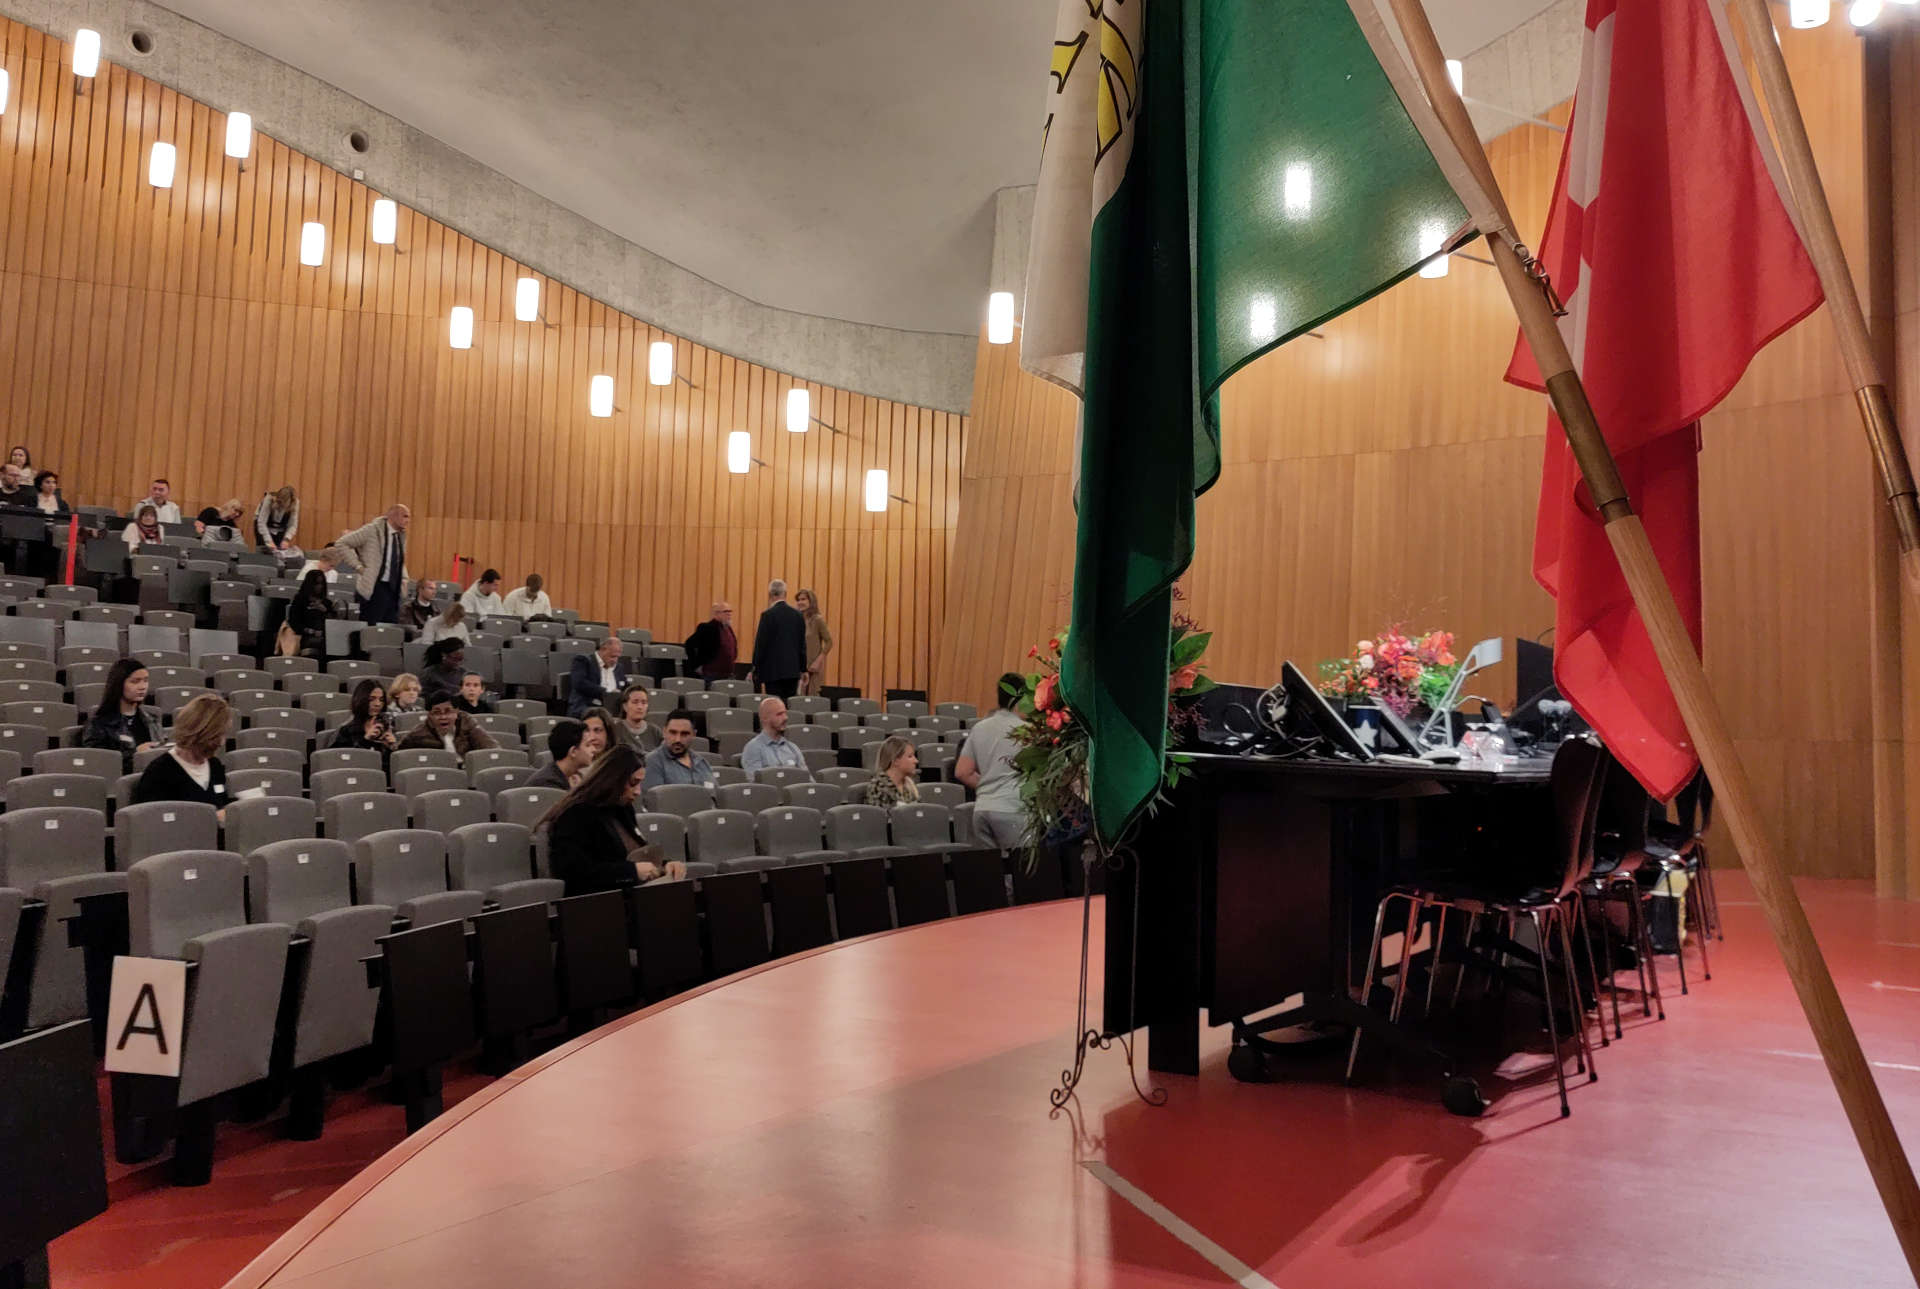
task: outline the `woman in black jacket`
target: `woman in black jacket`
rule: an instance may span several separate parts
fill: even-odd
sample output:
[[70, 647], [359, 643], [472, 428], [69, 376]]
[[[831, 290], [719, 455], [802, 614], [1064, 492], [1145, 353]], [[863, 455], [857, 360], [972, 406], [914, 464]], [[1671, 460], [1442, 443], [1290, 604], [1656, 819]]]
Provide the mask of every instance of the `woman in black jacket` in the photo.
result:
[[132, 773], [135, 753], [151, 747], [160, 737], [160, 719], [158, 713], [143, 706], [149, 691], [150, 678], [147, 666], [138, 658], [124, 657], [114, 663], [107, 674], [103, 697], [84, 730], [81, 742], [82, 747], [116, 750], [122, 755], [123, 774]]
[[387, 754], [395, 747], [395, 738], [389, 715], [386, 690], [378, 680], [366, 677], [357, 684], [351, 699], [350, 708], [351, 718], [338, 732], [331, 744], [332, 748], [371, 748]]
[[550, 810], [539, 825], [548, 828], [551, 873], [565, 883], [567, 896], [612, 890], [663, 877], [684, 878], [686, 865], [678, 861], [662, 863], [659, 851], [639, 838], [632, 804], [644, 782], [644, 763], [631, 747], [621, 745], [608, 751], [594, 763], [580, 783]]
[[325, 574], [316, 569], [307, 573], [294, 597], [288, 604], [286, 615], [287, 625], [300, 637], [300, 655], [318, 658], [323, 655], [325, 642], [325, 621], [333, 614], [334, 606], [329, 596]]
[[231, 723], [231, 710], [223, 698], [207, 693], [188, 702], [175, 714], [172, 745], [166, 753], [155, 758], [141, 775], [132, 793], [133, 805], [159, 801], [201, 802], [215, 806], [224, 820], [224, 809], [229, 802], [225, 770], [217, 754], [223, 749]]

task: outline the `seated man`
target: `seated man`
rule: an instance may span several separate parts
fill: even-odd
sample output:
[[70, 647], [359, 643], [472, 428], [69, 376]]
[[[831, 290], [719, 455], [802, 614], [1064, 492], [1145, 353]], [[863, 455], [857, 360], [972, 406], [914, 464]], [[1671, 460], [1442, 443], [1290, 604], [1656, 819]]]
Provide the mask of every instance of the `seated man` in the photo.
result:
[[803, 751], [784, 737], [790, 716], [784, 701], [770, 695], [759, 704], [760, 733], [747, 743], [742, 754], [742, 766], [750, 774], [763, 769], [776, 768], [794, 768], [806, 771], [808, 767]]
[[590, 709], [607, 707], [623, 689], [631, 675], [627, 662], [621, 657], [622, 643], [611, 629], [593, 654], [576, 654], [571, 664], [568, 715], [576, 719], [583, 717]]
[[34, 505], [34, 496], [32, 488], [21, 477], [18, 468], [10, 463], [0, 465], [0, 504], [20, 506]]
[[497, 710], [494, 702], [486, 690], [484, 678], [477, 673], [468, 672], [463, 675], [459, 694], [454, 701], [458, 710], [469, 715], [494, 714]]
[[544, 590], [543, 576], [537, 572], [528, 575], [524, 586], [505, 594], [502, 604], [503, 612], [523, 619], [540, 618], [551, 618], [553, 611], [551, 600]]
[[691, 714], [684, 709], [677, 709], [669, 717], [663, 730], [663, 743], [645, 758], [644, 789], [674, 784], [695, 784], [711, 787], [715, 781], [712, 767], [705, 756], [692, 750], [691, 743], [695, 736], [695, 727]]
[[436, 585], [431, 579], [421, 578], [416, 583], [414, 596], [408, 598], [398, 614], [398, 624], [418, 631], [424, 629], [428, 623], [438, 616], [440, 611], [435, 603]]
[[503, 616], [505, 611], [499, 589], [502, 579], [498, 570], [489, 568], [461, 595], [461, 603], [465, 606], [468, 618], [476, 624], [482, 616]]
[[455, 692], [441, 689], [427, 691], [428, 717], [399, 743], [399, 749], [431, 748], [442, 747], [463, 758], [471, 751], [496, 747], [494, 740], [467, 715], [455, 708]]
[[594, 748], [585, 738], [587, 727], [581, 721], [565, 720], [556, 724], [548, 736], [548, 749], [554, 759], [528, 779], [522, 786], [557, 788], [564, 791], [571, 789], [594, 759]]
[[182, 522], [182, 514], [179, 506], [171, 499], [170, 482], [164, 478], [156, 478], [151, 482], [149, 494], [145, 498], [137, 499], [129, 509], [129, 515], [135, 514], [141, 505], [150, 504], [154, 507], [159, 521], [164, 524], [178, 524]]

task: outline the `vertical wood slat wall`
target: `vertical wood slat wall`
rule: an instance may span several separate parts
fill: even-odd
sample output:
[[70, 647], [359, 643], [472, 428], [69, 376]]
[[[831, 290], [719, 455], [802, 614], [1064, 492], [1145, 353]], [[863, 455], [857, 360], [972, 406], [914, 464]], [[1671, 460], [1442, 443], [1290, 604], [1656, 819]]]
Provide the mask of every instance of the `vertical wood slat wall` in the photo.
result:
[[[1456, 258], [1446, 279], [1409, 281], [1243, 369], [1223, 387], [1224, 475], [1199, 504], [1199, 550], [1185, 585], [1192, 614], [1216, 632], [1211, 671], [1218, 680], [1271, 683], [1288, 657], [1310, 668], [1388, 623], [1452, 629], [1462, 640], [1539, 635], [1553, 624], [1552, 602], [1531, 580], [1532, 530], [1545, 425], [1545, 399], [1502, 384], [1516, 325], [1493, 269]], [[1874, 478], [1830, 325], [1822, 312], [1773, 343], [1704, 427], [1702, 518], [1707, 667], [1787, 853], [1800, 873], [1865, 877], [1874, 873], [1867, 627]], [[944, 641], [934, 679], [941, 692], [989, 702], [995, 678], [1068, 620], [1074, 523], [1070, 494], [1074, 400], [1018, 370], [1017, 347], [980, 347]], [[1787, 31], [1784, 46], [1856, 273], [1864, 266], [1859, 45], [1838, 22], [1813, 32]], [[1494, 139], [1489, 152], [1524, 234], [1539, 234], [1563, 136], [1528, 126]], [[1512, 667], [1503, 664], [1472, 687], [1504, 703], [1515, 697]]]
[[[444, 579], [456, 551], [503, 570], [512, 584], [538, 570], [558, 603], [677, 642], [722, 598], [733, 601], [744, 653], [770, 576], [818, 591], [838, 640], [827, 680], [866, 689], [927, 686], [942, 625], [965, 417], [806, 383], [676, 338], [542, 276], [542, 322], [513, 321], [514, 281], [531, 270], [404, 206], [395, 247], [370, 241], [370, 189], [260, 134], [245, 165], [224, 157], [225, 115], [111, 62], [77, 94], [67, 44], [0, 19], [0, 58], [13, 86], [0, 126], [0, 439], [30, 444], [36, 463], [59, 469], [70, 501], [125, 507], [159, 473], [195, 508], [235, 495], [248, 503], [290, 481], [302, 494], [301, 543], [314, 547], [402, 499], [414, 508], [412, 571]], [[810, 390], [814, 415], [842, 432], [784, 430], [784, 397], [797, 382]], [[648, 346], [673, 340], [684, 381], [657, 388], [646, 383]], [[743, 477], [725, 470], [726, 435], [750, 429], [761, 465]], [[866, 469], [886, 467], [897, 501], [882, 515], [862, 509]], [[146, 183], [150, 144], [164, 140], [179, 149], [172, 189]], [[615, 377], [616, 415], [596, 420], [586, 408], [590, 375]], [[327, 226], [324, 266], [299, 265], [300, 228], [309, 219]], [[475, 309], [473, 349], [448, 347], [448, 312], [457, 304]]]

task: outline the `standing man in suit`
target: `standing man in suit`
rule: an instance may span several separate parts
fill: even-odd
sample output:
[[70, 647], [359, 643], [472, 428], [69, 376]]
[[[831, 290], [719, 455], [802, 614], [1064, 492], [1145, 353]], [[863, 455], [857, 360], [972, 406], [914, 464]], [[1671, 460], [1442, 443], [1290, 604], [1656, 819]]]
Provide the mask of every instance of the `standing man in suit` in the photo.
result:
[[753, 650], [752, 669], [764, 692], [785, 700], [796, 695], [800, 678], [806, 671], [806, 622], [802, 613], [786, 601], [787, 585], [782, 579], [773, 579], [768, 588], [769, 607], [760, 616]]
[[340, 537], [334, 545], [346, 551], [358, 569], [355, 586], [361, 618], [364, 622], [392, 624], [396, 621], [403, 599], [406, 580], [406, 535], [410, 520], [410, 510], [405, 504], [395, 503], [383, 516]]
[[610, 627], [608, 635], [602, 639], [593, 654], [577, 654], [570, 665], [569, 716], [579, 720], [594, 708], [607, 708], [625, 686], [631, 674], [625, 660], [621, 657], [622, 642]]

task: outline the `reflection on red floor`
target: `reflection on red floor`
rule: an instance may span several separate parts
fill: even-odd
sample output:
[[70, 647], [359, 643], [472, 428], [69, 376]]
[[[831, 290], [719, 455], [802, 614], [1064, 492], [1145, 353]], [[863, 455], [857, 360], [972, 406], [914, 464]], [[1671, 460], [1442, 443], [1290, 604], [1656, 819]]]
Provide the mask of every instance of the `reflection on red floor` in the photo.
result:
[[[494, 1085], [465, 1077], [449, 1093], [480, 1095], [376, 1166], [379, 1181], [323, 1198], [400, 1138], [400, 1111], [361, 1094], [342, 1099], [320, 1143], [282, 1143], [269, 1126], [225, 1130], [212, 1186], [186, 1191], [120, 1178], [111, 1211], [54, 1246], [55, 1285], [155, 1289], [216, 1284], [321, 1205], [246, 1272], [245, 1282], [316, 1286], [515, 1285], [1107, 1286], [1227, 1284], [1230, 1278], [1079, 1166], [1096, 1158], [1273, 1285], [1871, 1286], [1911, 1283], [1760, 917], [1736, 873], [1720, 879], [1729, 939], [1713, 946], [1714, 978], [1682, 999], [1666, 958], [1667, 1022], [1629, 1016], [1626, 1038], [1597, 1053], [1600, 1082], [1572, 1086], [1573, 1117], [1561, 1121], [1549, 1076], [1482, 1083], [1498, 1099], [1479, 1121], [1446, 1115], [1430, 1078], [1369, 1048], [1357, 1089], [1339, 1085], [1337, 1054], [1301, 1057], [1277, 1085], [1239, 1085], [1224, 1072], [1224, 1032], [1210, 1033], [1200, 1078], [1156, 1078], [1169, 1103], [1152, 1109], [1135, 1098], [1118, 1050], [1090, 1057], [1077, 1120], [1048, 1118], [1046, 1094], [1070, 1059], [1080, 910], [1064, 903], [947, 922], [794, 960], [605, 1030], [559, 1057]], [[1920, 1142], [1920, 904], [1874, 901], [1864, 883], [1808, 882], [1800, 888], [1892, 1109], [1910, 1144]]]

